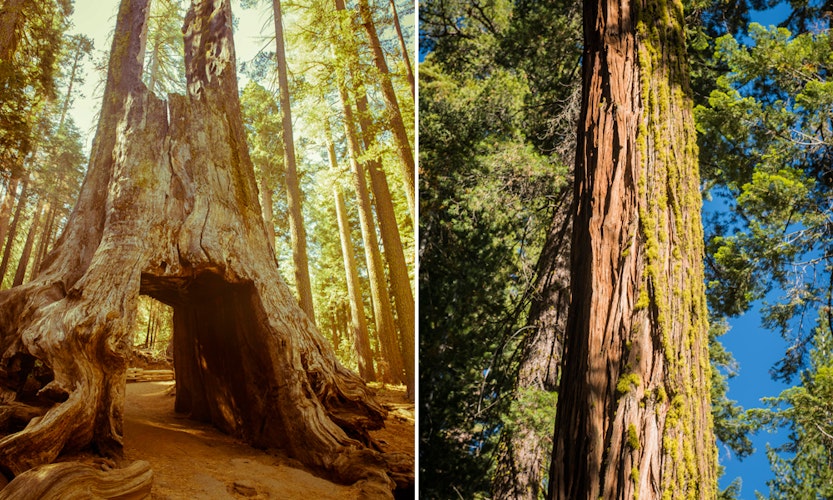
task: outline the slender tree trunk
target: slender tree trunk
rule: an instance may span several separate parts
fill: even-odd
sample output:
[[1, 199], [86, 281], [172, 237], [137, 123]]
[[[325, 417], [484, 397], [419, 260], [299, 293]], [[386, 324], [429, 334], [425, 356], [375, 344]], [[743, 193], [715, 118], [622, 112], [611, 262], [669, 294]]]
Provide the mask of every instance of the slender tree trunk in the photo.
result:
[[2, 261], [0, 261], [0, 285], [1, 287], [6, 274], [11, 257], [11, 253], [23, 209], [28, 200], [28, 192], [29, 182], [28, 175], [23, 178], [23, 183], [15, 212], [8, 231], [6, 243], [3, 254]]
[[154, 311], [155, 303], [151, 301], [148, 310], [148, 318], [146, 327], [146, 331], [144, 345], [145, 349], [149, 346], [150, 342], [154, 319]]
[[2, 249], [4, 243], [8, 232], [11, 215], [17, 190], [20, 180], [18, 177], [11, 177], [9, 180], [8, 186], [3, 198], [2, 202], [0, 202], [0, 249]]
[[[349, 298], [352, 336], [356, 351], [360, 375], [366, 380], [376, 380], [369, 338], [358, 276], [350, 227], [341, 186], [336, 181], [333, 188], [344, 264]], [[333, 171], [338, 171], [337, 159], [329, 125], [325, 124], [326, 136], [330, 166]]]
[[158, 310], [154, 303], [152, 319], [149, 338], [147, 347], [152, 349], [155, 342], [156, 337], [159, 325]]
[[139, 295], [146, 294], [173, 306], [177, 411], [210, 423], [258, 447], [276, 447], [335, 481], [356, 484], [357, 496], [392, 498], [392, 488], [413, 485], [413, 458], [379, 451], [368, 430], [381, 427], [385, 413], [358, 376], [344, 368], [282, 280], [264, 231], [252, 164], [249, 159], [239, 103], [229, 0], [194, 0], [184, 22], [187, 93], [166, 103], [153, 96], [140, 81], [148, 0], [122, 0], [98, 128], [81, 194], [67, 225], [35, 280], [0, 294], [0, 413], [24, 412], [29, 417], [0, 423], [0, 472], [10, 478], [84, 448], [115, 458], [121, 453], [125, 379]]
[[[553, 392], [557, 390], [563, 342], [570, 299], [570, 238], [572, 231], [572, 189], [565, 188], [560, 195], [556, 210], [537, 264], [537, 278], [526, 327], [526, 335], [521, 348], [521, 356], [512, 401], [530, 404], [538, 399], [524, 400], [524, 396], [540, 391]], [[493, 476], [492, 491], [494, 499], [522, 499], [537, 500], [542, 491], [542, 481], [549, 464], [552, 450], [551, 436], [541, 436], [530, 427], [520, 422], [517, 428], [502, 430], [497, 452], [495, 472]], [[540, 410], [532, 407], [523, 409], [532, 412]]]
[[575, 180], [576, 199], [572, 253], [572, 291], [564, 353], [565, 363], [560, 386], [550, 478], [551, 499], [716, 498], [716, 450], [711, 420], [707, 314], [703, 280], [703, 243], [696, 141], [687, 71], [683, 11], [680, 1], [642, 0], [589, 0], [584, 3], [583, 91]]
[[395, 3], [395, 0], [389, 0], [392, 9], [393, 15], [394, 26], [396, 30], [404, 60], [406, 71], [408, 81], [411, 89], [412, 97], [415, 98], [415, 80], [410, 60], [409, 50], [403, 36]]
[[375, 228], [373, 222], [370, 199], [366, 184], [364, 168], [358, 160], [362, 152], [357, 139], [353, 114], [344, 81], [339, 81], [339, 91], [344, 113], [344, 123], [347, 139], [354, 184], [357, 194], [361, 228], [365, 250], [377, 331], [381, 342], [383, 357], [387, 365], [387, 372], [392, 383], [401, 383], [405, 382], [402, 354], [396, 339], [396, 330]]
[[267, 235], [268, 240], [271, 248], [275, 248], [276, 233], [273, 218], [273, 192], [272, 187], [269, 182], [267, 173], [264, 170], [261, 174], [261, 187], [260, 192], [261, 196], [262, 214]]
[[[398, 226], [386, 176], [379, 161], [371, 158], [366, 164], [370, 177], [378, 221], [384, 249], [384, 254], [389, 270], [400, 335], [399, 339], [405, 368], [407, 392], [410, 400], [415, 400], [415, 364], [414, 360], [415, 314], [415, 301], [406, 264]], [[361, 94], [357, 101], [357, 108], [365, 151], [375, 142], [372, 131], [366, 95]]]
[[43, 215], [43, 202], [39, 200], [37, 206], [33, 214], [32, 219], [16, 270], [13, 280], [12, 287], [23, 284], [29, 262], [34, 241]]
[[56, 217], [57, 210], [54, 204], [56, 201], [54, 195], [51, 202], [48, 205], [48, 209], [45, 228], [42, 231], [36, 251], [34, 265], [33, 263], [30, 279], [33, 279], [39, 271], [43, 260], [48, 252], [51, 244], [53, 229]]
[[154, 41], [150, 59], [151, 59], [151, 66], [149, 74], [149, 80], [148, 89], [151, 93], [155, 92], [155, 88], [159, 78], [159, 54], [161, 50], [162, 40], [161, 36], [157, 36]]
[[73, 56], [73, 62], [70, 73], [66, 94], [62, 105], [60, 118], [58, 127], [58, 131], [62, 129], [70, 104], [75, 81], [79, 64], [84, 52], [82, 51], [80, 41]]
[[282, 14], [280, 0], [273, 0], [273, 7], [276, 38], [276, 53], [280, 92], [280, 99], [282, 118], [288, 205], [290, 217], [290, 226], [296, 282], [301, 306], [313, 322], [315, 321], [306, 245], [306, 236], [301, 207], [301, 192], [297, 173], [292, 124], [282, 21]]
[[[384, 101], [388, 112], [387, 116], [390, 130], [394, 137], [401, 163], [401, 170], [405, 185], [405, 189], [411, 215], [415, 215], [415, 162], [410, 142], [402, 118], [397, 98], [391, 81], [389, 72], [374, 25], [370, 8], [366, 0], [358, 0], [358, 6], [364, 28], [367, 34], [372, 52], [374, 63], [379, 72], [380, 84]], [[336, 0], [337, 8], [343, 9], [343, 0]]]
[[329, 327], [330, 335], [330, 339], [335, 350], [337, 351], [337, 345], [335, 341], [338, 334], [336, 328], [337, 324], [336, 311], [331, 308], [326, 311], [327, 316], [329, 317], [330, 323], [330, 329]]

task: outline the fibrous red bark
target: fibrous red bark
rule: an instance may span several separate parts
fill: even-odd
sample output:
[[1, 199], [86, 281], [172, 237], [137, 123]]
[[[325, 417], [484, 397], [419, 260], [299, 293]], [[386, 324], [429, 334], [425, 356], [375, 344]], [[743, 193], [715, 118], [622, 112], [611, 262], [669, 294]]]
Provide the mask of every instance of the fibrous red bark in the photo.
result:
[[707, 314], [703, 280], [703, 246], [697, 154], [685, 48], [685, 26], [681, 2], [660, 0], [585, 0], [584, 9], [583, 87], [575, 175], [575, 203], [571, 274], [571, 299], [564, 350], [565, 362], [560, 385], [550, 479], [551, 499], [714, 498], [716, 494], [716, 450], [711, 420]]
[[412, 458], [379, 453], [367, 430], [382, 426], [385, 413], [358, 376], [343, 368], [282, 280], [264, 230], [252, 166], [248, 155], [238, 99], [230, 8], [227, 0], [194, 0], [185, 20], [187, 96], [171, 96], [167, 104], [147, 91], [140, 78], [148, 0], [122, 0], [100, 120], [87, 175], [67, 227], [33, 281], [0, 294], [0, 409], [12, 403], [42, 409], [42, 416], [23, 422], [14, 419], [0, 429], [0, 469], [8, 478], [87, 446], [106, 456], [120, 455], [126, 367], [139, 294], [146, 294], [173, 306], [177, 389], [176, 409], [261, 447], [281, 447], [302, 462], [341, 482], [363, 482], [366, 493], [390, 495], [393, 488], [413, 483]]

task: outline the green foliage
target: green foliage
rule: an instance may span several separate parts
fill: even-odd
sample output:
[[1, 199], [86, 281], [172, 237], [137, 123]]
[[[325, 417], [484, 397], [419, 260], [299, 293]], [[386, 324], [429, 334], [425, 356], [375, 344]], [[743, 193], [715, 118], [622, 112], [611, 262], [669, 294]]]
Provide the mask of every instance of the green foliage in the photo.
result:
[[531, 388], [521, 388], [510, 403], [507, 412], [500, 417], [504, 429], [513, 432], [523, 429], [534, 434], [539, 441], [546, 443], [552, 443], [552, 431], [558, 395], [557, 392], [553, 392]]
[[[406, 260], [412, 273], [415, 261], [413, 226], [404, 192], [392, 136], [383, 118], [386, 111], [378, 86], [379, 75], [372, 63], [363, 28], [355, 22], [355, 6], [348, 3], [346, 11], [335, 12], [333, 0], [315, 0], [311, 2], [281, 1], [295, 144], [311, 277], [317, 327], [333, 341], [340, 360], [348, 367], [356, 367], [348, 304], [345, 273], [333, 198], [333, 186], [342, 186], [348, 216], [353, 232], [352, 237], [364, 308], [373, 347], [377, 347], [364, 250], [360, 235], [356, 197], [347, 163], [347, 148], [342, 123], [342, 107], [335, 86], [337, 77], [350, 81], [351, 99], [356, 98], [361, 90], [367, 92], [372, 141], [359, 157], [360, 161], [378, 159], [387, 177]], [[268, 189], [273, 193], [273, 220], [277, 232], [276, 252], [284, 279], [292, 285], [292, 259], [290, 250], [280, 108], [277, 99], [277, 82], [274, 49], [271, 3], [260, 0], [243, 0], [243, 8], [256, 8], [264, 14], [264, 33], [270, 33], [264, 41], [264, 51], [250, 61], [241, 61], [242, 70], [250, 80], [242, 92], [242, 101], [251, 154], [261, 190]], [[398, 46], [393, 30], [381, 31], [386, 21], [382, 14], [388, 3], [378, 2], [372, 6], [375, 21], [379, 20], [381, 43], [387, 56]], [[406, 127], [414, 122], [406, 110], [414, 104], [406, 83], [393, 77], [394, 89], [399, 94]], [[329, 165], [326, 142], [328, 127], [335, 147], [338, 167], [334, 170]], [[406, 38], [413, 32], [403, 25]]]
[[700, 135], [701, 166], [705, 182], [721, 196], [732, 200], [730, 217], [714, 217], [710, 225], [708, 272], [710, 306], [717, 314], [738, 315], [777, 286], [785, 296], [764, 308], [764, 326], [778, 330], [793, 346], [777, 367], [778, 376], [789, 378], [804, 364], [810, 337], [800, 326], [797, 331], [791, 319], [825, 305], [829, 284], [833, 230], [828, 219], [828, 195], [833, 185], [833, 175], [829, 167], [833, 158], [833, 88], [827, 80], [833, 59], [828, 31], [793, 35], [785, 28], [765, 28], [754, 23], [748, 28], [752, 43], [747, 47], [728, 35], [717, 39], [715, 58], [728, 69], [719, 79], [706, 104], [695, 109]]
[[814, 347], [809, 354], [810, 360], [809, 367], [801, 375], [801, 384], [785, 390], [778, 397], [765, 399], [768, 408], [751, 411], [751, 415], [761, 425], [767, 428], [790, 428], [789, 442], [778, 448], [769, 448], [766, 452], [776, 477], [768, 482], [770, 489], [768, 498], [780, 500], [795, 499], [816, 499], [833, 498], [833, 342], [827, 317], [823, 316], [815, 330]]
[[497, 2], [429, 2], [420, 3], [421, 45], [433, 49], [420, 67], [420, 373], [422, 390], [420, 416], [421, 491], [427, 498], [476, 498], [489, 492], [494, 453], [501, 428], [510, 432], [523, 425], [550, 442], [555, 394], [537, 391], [513, 391], [519, 343], [527, 331], [523, 327], [535, 276], [535, 265], [551, 215], [555, 197], [567, 185], [574, 138], [575, 95], [580, 33], [575, 4], [559, 1], [540, 4]]
[[[29, 155], [23, 165], [29, 177], [29, 210], [25, 211], [12, 246], [10, 263], [12, 271], [6, 273], [3, 285], [7, 287], [13, 283], [15, 263], [17, 263], [28, 232], [34, 218], [34, 210], [38, 200], [48, 202], [55, 213], [52, 235], [60, 233], [75, 202], [84, 176], [87, 159], [83, 151], [84, 137], [75, 125], [71, 117], [67, 116], [64, 120], [63, 126], [59, 127], [61, 112], [56, 102], [41, 107], [42, 111], [35, 123], [35, 141], [33, 145], [34, 153]], [[34, 264], [34, 257], [29, 260], [30, 269]], [[42, 221], [40, 229], [42, 238], [44, 229]]]
[[19, 174], [24, 159], [33, 147], [35, 122], [44, 101], [55, 97], [55, 75], [62, 46], [62, 36], [67, 27], [67, 18], [73, 9], [68, 1], [21, 2], [20, 23], [10, 36], [9, 54], [0, 54], [0, 173], [10, 173]]
[[[785, 24], [800, 33], [794, 37], [789, 29], [750, 24], [748, 45], [738, 36], [726, 35], [713, 40], [714, 56], [710, 66], [720, 73], [695, 111], [700, 138], [701, 170], [707, 190], [727, 202], [731, 213], [713, 215], [707, 227], [707, 273], [710, 307], [716, 315], [737, 315], [749, 309], [751, 303], [776, 290], [783, 295], [775, 301], [765, 302], [763, 326], [780, 332], [790, 345], [783, 359], [775, 366], [774, 375], [787, 380], [799, 374], [802, 383], [767, 401], [769, 408], [743, 411], [726, 398], [726, 379], [734, 370], [730, 363], [713, 374], [712, 400], [716, 435], [741, 457], [752, 451], [746, 435], [762, 426], [772, 428], [785, 426], [792, 430], [788, 445], [767, 451], [776, 478], [770, 482], [770, 498], [831, 498], [831, 443], [824, 440], [825, 426], [817, 412], [831, 396], [825, 387], [825, 366], [830, 366], [829, 336], [826, 317], [814, 331], [807, 332], [803, 317], [830, 310], [831, 282], [831, 227], [829, 223], [829, 193], [833, 183], [830, 166], [833, 155], [833, 88], [828, 80], [833, 59], [828, 31], [809, 19], [819, 11], [818, 2], [792, 2], [793, 13]], [[739, 478], [721, 493], [721, 498], [737, 498], [740, 486]], [[724, 358], [718, 344], [712, 342], [712, 360]]]
[[446, 497], [456, 488], [465, 496], [488, 490], [488, 454], [492, 448], [500, 401], [495, 395], [510, 386], [505, 364], [513, 345], [507, 345], [509, 334], [522, 325], [522, 302], [534, 278], [533, 267], [544, 231], [546, 201], [562, 181], [564, 175], [512, 131], [513, 117], [523, 103], [524, 84], [511, 73], [497, 69], [488, 79], [467, 79], [461, 84], [459, 77], [445, 76], [430, 60], [421, 66], [420, 113], [421, 272], [420, 281], [421, 386], [433, 389], [421, 399], [422, 463], [431, 465], [423, 471], [429, 496]]
[[[737, 500], [740, 494], [742, 486], [742, 478], [736, 478], [725, 489], [718, 491], [718, 500]], [[722, 476], [722, 472], [718, 475]]]
[[144, 295], [140, 295], [137, 306], [137, 312], [132, 334], [134, 346], [140, 346], [151, 351], [158, 357], [163, 357], [173, 334], [173, 308]]
[[184, 42], [181, 29], [184, 23], [184, 10], [181, 4], [181, 0], [152, 0], [151, 5], [151, 10], [148, 22], [143, 80], [151, 91], [163, 96], [173, 92], [184, 93], [185, 84], [184, 65]]
[[[252, 161], [260, 190], [268, 190], [272, 192], [273, 208], [272, 215], [277, 237], [275, 244], [279, 263], [283, 269], [292, 269], [291, 243], [289, 233], [289, 220], [285, 176], [284, 156], [282, 136], [283, 131], [277, 96], [255, 81], [250, 81], [243, 90], [240, 97], [244, 126], [246, 130], [250, 157]], [[284, 279], [294, 280], [294, 273], [283, 272]]]
[[[751, 455], [754, 451], [751, 441], [748, 436], [756, 429], [755, 423], [750, 421], [743, 409], [735, 401], [728, 399], [728, 380], [736, 375], [738, 367], [732, 356], [723, 346], [718, 339], [727, 332], [729, 328], [725, 320], [718, 320], [713, 319], [710, 323], [709, 340], [709, 351], [712, 370], [710, 394], [715, 435], [722, 444], [740, 458]], [[734, 491], [730, 485], [724, 494], [728, 495]]]

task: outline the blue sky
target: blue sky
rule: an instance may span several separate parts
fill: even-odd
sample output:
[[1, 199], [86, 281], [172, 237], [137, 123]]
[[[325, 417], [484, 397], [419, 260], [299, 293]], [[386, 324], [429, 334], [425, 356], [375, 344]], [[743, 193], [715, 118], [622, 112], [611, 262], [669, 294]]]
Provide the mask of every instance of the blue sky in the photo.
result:
[[[775, 332], [769, 331], [761, 327], [760, 300], [745, 314], [729, 321], [731, 329], [720, 340], [733, 355], [739, 366], [739, 374], [729, 381], [729, 398], [735, 400], [744, 408], [761, 407], [761, 398], [777, 395], [789, 386], [772, 379], [769, 370], [784, 354], [788, 344]], [[787, 432], [771, 433], [765, 431], [751, 437], [756, 453], [742, 460], [728, 453], [726, 449], [721, 447], [719, 461], [726, 469], [719, 486], [725, 489], [737, 476], [742, 479], [741, 500], [752, 500], [756, 498], [755, 491], [768, 494], [767, 480], [773, 477], [766, 455], [766, 445], [777, 446], [786, 442]], [[790, 12], [789, 4], [784, 2], [772, 9], [752, 13], [751, 20], [765, 26], [776, 25], [786, 19]], [[720, 200], [704, 203], [704, 211], [725, 210]]]

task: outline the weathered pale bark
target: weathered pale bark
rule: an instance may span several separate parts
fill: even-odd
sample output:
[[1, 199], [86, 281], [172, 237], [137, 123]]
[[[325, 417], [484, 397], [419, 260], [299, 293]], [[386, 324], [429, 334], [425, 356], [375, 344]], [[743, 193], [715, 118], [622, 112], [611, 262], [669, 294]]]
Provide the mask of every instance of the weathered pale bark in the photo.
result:
[[364, 494], [390, 496], [393, 487], [413, 484], [413, 462], [409, 457], [378, 453], [367, 431], [382, 425], [385, 413], [358, 376], [343, 368], [282, 280], [263, 227], [252, 165], [248, 156], [238, 97], [230, 8], [227, 0], [194, 0], [185, 21], [187, 96], [171, 96], [168, 105], [150, 93], [140, 80], [148, 0], [123, 0], [119, 13], [101, 115], [87, 175], [67, 226], [35, 280], [0, 294], [1, 407], [23, 402], [44, 409], [43, 417], [0, 427], [0, 472], [9, 477], [57, 459], [59, 455], [90, 446], [105, 456], [118, 456], [121, 450], [125, 376], [139, 294], [146, 294], [174, 307], [174, 343], [177, 384], [176, 410], [206, 421], [256, 446], [282, 448], [298, 460], [340, 482], [361, 482]]
[[710, 416], [708, 330], [703, 280], [703, 247], [696, 140], [688, 85], [683, 10], [680, 1], [648, 0], [589, 0], [584, 3], [583, 93], [575, 177], [576, 202], [572, 251], [571, 300], [557, 412], [550, 480], [550, 498], [567, 499], [695, 498], [712, 499], [716, 496], [716, 451]]
[[105, 462], [97, 466], [76, 462], [66, 462], [42, 465], [29, 470], [18, 476], [2, 490], [2, 498], [9, 500], [62, 500], [70, 498], [84, 498], [105, 499], [116, 498], [120, 500], [141, 500], [149, 497], [152, 485], [152, 472], [147, 461], [136, 461], [128, 467], [121, 469], [113, 469], [111, 464]]
[[17, 234], [17, 230], [22, 214], [23, 208], [26, 204], [28, 200], [28, 195], [29, 181], [28, 175], [24, 177], [21, 192], [18, 198], [18, 202], [6, 236], [6, 240], [2, 260], [0, 263], [0, 288], [6, 275], [10, 261], [12, 248]]
[[280, 0], [273, 0], [273, 8], [276, 37], [276, 52], [280, 97], [280, 105], [282, 117], [284, 153], [285, 163], [285, 180], [287, 188], [287, 198], [289, 214], [290, 230], [297, 291], [302, 309], [308, 314], [311, 320], [315, 322], [313, 302], [306, 245], [306, 236], [301, 207], [301, 192], [297, 173], [287, 72], [282, 21], [282, 14]]
[[382, 356], [386, 365], [377, 370], [383, 374], [383, 379], [393, 383], [405, 383], [402, 354], [397, 341], [397, 335], [381, 257], [365, 178], [364, 165], [358, 160], [362, 153], [356, 133], [354, 116], [344, 81], [340, 80], [338, 86], [344, 114], [344, 124], [347, 140], [354, 185], [357, 195], [360, 222], [370, 283], [376, 329], [381, 344]]
[[[387, 118], [390, 130], [394, 137], [400, 161], [401, 170], [405, 185], [405, 190], [411, 215], [415, 216], [415, 162], [411, 145], [402, 118], [397, 98], [390, 77], [389, 71], [373, 21], [371, 11], [367, 0], [358, 0], [358, 7], [362, 23], [369, 40], [375, 66], [379, 72], [379, 82], [387, 111]], [[336, 0], [337, 9], [340, 2], [343, 10], [343, 0]]]
[[412, 97], [415, 98], [415, 80], [410, 60], [409, 52], [410, 52], [404, 39], [395, 3], [395, 0], [389, 0], [392, 9], [394, 25], [398, 38], [403, 56], [407, 77], [411, 91]]
[[[514, 390], [517, 398], [522, 392], [537, 391], [553, 392], [557, 390], [563, 342], [570, 299], [570, 238], [572, 231], [572, 193], [570, 189], [564, 189], [560, 196], [553, 219], [537, 264], [537, 278], [527, 321], [525, 338], [521, 347], [521, 356]], [[542, 480], [550, 462], [552, 444], [527, 427], [522, 426], [514, 431], [505, 430], [501, 433], [492, 485], [493, 499], [522, 499], [537, 500], [542, 490]]]
[[[342, 252], [347, 284], [350, 307], [350, 321], [352, 332], [352, 336], [358, 360], [359, 374], [366, 380], [372, 381], [376, 379], [370, 344], [369, 337], [355, 258], [350, 226], [341, 186], [336, 182], [333, 187]], [[325, 124], [326, 136], [330, 166], [333, 171], [338, 171], [338, 164], [329, 124]], [[337, 326], [342, 322], [336, 321]]]
[[[391, 287], [395, 305], [401, 351], [405, 369], [407, 393], [411, 401], [415, 401], [415, 364], [414, 360], [415, 314], [415, 301], [405, 260], [402, 243], [386, 176], [379, 161], [375, 159], [370, 159], [365, 163], [370, 176], [379, 227], [390, 277]], [[366, 95], [360, 92], [356, 102], [365, 150], [369, 149], [375, 141], [373, 135]]]
[[40, 199], [33, 214], [31, 223], [27, 235], [17, 266], [13, 280], [12, 287], [17, 286], [23, 283], [31, 255], [32, 248], [34, 244], [35, 234], [36, 236], [43, 214], [43, 203]]

